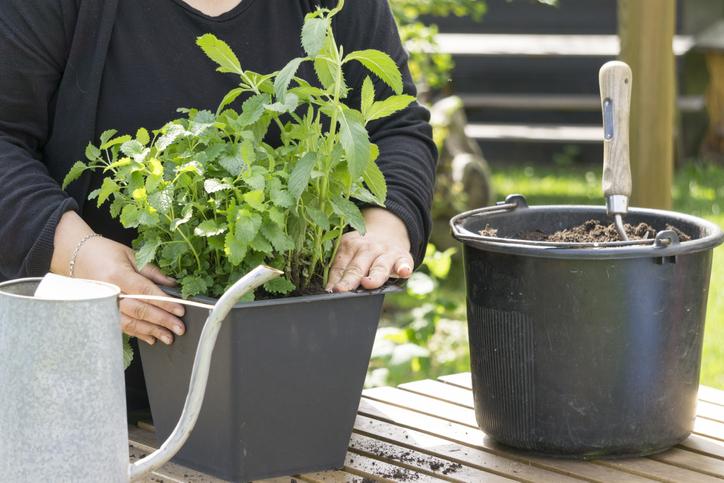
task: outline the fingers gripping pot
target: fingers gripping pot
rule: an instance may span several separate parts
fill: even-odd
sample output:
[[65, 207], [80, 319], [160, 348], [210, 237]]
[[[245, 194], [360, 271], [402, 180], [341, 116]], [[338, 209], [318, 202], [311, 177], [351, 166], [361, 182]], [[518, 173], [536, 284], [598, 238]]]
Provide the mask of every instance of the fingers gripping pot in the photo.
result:
[[203, 402], [213, 350], [222, 322], [233, 305], [247, 292], [280, 275], [278, 270], [260, 266], [250, 272], [231, 287], [212, 308], [204, 326], [197, 349], [184, 409], [174, 430], [158, 450], [129, 466], [129, 459], [119, 307], [120, 289], [113, 285], [88, 281], [75, 281], [78, 293], [56, 297], [34, 296], [42, 279], [23, 279], [0, 284], [0, 352], [3, 356], [0, 372], [3, 398], [0, 407], [0, 475], [8, 481], [40, 481], [117, 482], [135, 480], [166, 463], [184, 444], [195, 424]]
[[[533, 451], [569, 457], [634, 456], [660, 452], [690, 435], [695, 415], [705, 315], [713, 248], [720, 244], [724, 236], [716, 225], [695, 217], [666, 211], [631, 208], [626, 216], [628, 223], [648, 223], [658, 231], [656, 239], [598, 244], [534, 242], [516, 239], [518, 234], [539, 230], [550, 233], [595, 219], [607, 219], [605, 207], [579, 206], [528, 206], [523, 196], [513, 195], [500, 205], [464, 213], [450, 220], [454, 236], [463, 243], [473, 388], [478, 425], [491, 437], [504, 444]], [[682, 243], [675, 232], [666, 229], [673, 224], [693, 238]], [[497, 238], [479, 235], [484, 228], [498, 229]]]

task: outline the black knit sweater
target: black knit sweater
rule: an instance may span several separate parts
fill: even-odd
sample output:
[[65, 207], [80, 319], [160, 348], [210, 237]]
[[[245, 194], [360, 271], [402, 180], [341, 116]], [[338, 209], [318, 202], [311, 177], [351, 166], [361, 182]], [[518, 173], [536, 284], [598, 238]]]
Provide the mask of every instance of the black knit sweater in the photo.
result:
[[[174, 116], [175, 107], [215, 107], [233, 80], [219, 75], [194, 44], [196, 36], [210, 31], [228, 42], [237, 53], [243, 66], [259, 72], [273, 72], [295, 57], [302, 55], [299, 34], [305, 14], [314, 8], [314, 0], [244, 0], [237, 8], [217, 18], [210, 18], [176, 0], [3, 0], [0, 4], [0, 279], [42, 275], [49, 269], [56, 225], [64, 212], [74, 209], [83, 215], [95, 230], [127, 244], [129, 235], [104, 213], [95, 212], [84, 200], [99, 180], [88, 174], [63, 192], [58, 185], [74, 162], [82, 158], [85, 145], [107, 127], [130, 133], [140, 126], [155, 129]], [[420, 263], [431, 227], [429, 212], [433, 188], [436, 153], [426, 110], [416, 104], [394, 116], [370, 125], [371, 140], [380, 146], [380, 165], [389, 185], [387, 208], [399, 216], [407, 227], [416, 261]], [[395, 25], [386, 0], [350, 0], [335, 21], [335, 35], [346, 51], [374, 48], [388, 52], [402, 66], [406, 93], [415, 94]], [[354, 62], [346, 74], [353, 90], [348, 103], [357, 105], [364, 71]], [[376, 87], [381, 97], [392, 94], [380, 81]], [[313, 80], [311, 69], [300, 76]]]

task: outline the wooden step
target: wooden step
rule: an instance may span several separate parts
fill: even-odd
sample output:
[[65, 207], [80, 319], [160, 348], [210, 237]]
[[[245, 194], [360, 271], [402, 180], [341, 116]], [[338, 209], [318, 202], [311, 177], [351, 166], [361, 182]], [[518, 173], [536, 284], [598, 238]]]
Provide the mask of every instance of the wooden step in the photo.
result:
[[[438, 35], [438, 44], [442, 52], [457, 56], [561, 57], [617, 57], [620, 52], [620, 43], [617, 35], [561, 35], [539, 34], [463, 34], [447, 33]], [[694, 38], [690, 36], [676, 36], [673, 42], [673, 49], [676, 56], [681, 56], [688, 52], [694, 45]]]
[[603, 141], [603, 130], [601, 126], [556, 125], [529, 125], [507, 124], [469, 124], [466, 128], [466, 133], [470, 138], [480, 141], [497, 141], [506, 142], [511, 141], [533, 143], [584, 144], [598, 143]]
[[[459, 95], [467, 109], [497, 109], [535, 111], [542, 110], [561, 111], [597, 111], [601, 108], [600, 99], [597, 95], [533, 94], [484, 94], [467, 93]], [[705, 107], [705, 100], [703, 96], [683, 96], [678, 99], [678, 107], [683, 112], [701, 112]]]

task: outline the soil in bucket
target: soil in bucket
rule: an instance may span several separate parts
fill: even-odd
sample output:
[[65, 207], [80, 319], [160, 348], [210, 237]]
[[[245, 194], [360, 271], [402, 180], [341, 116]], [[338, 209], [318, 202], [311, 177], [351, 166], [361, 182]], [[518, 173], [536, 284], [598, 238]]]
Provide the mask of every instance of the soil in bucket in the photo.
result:
[[[617, 242], [621, 240], [613, 223], [605, 224], [598, 220], [591, 219], [580, 225], [550, 233], [546, 233], [541, 230], [528, 231], [517, 234], [512, 238], [523, 240], [568, 243], [596, 243]], [[642, 240], [655, 238], [657, 230], [647, 223], [640, 223], [635, 225], [625, 224], [625, 230], [630, 240]], [[498, 238], [498, 230], [487, 225], [484, 229], [479, 232], [482, 236]], [[675, 231], [682, 242], [691, 240], [691, 237], [679, 229], [671, 225], [667, 225], [666, 229]]]

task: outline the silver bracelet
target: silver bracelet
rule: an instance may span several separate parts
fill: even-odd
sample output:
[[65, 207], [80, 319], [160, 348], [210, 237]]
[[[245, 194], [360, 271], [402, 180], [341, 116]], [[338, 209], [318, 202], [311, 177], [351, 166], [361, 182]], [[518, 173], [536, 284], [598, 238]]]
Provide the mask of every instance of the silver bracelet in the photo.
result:
[[101, 235], [96, 233], [88, 235], [81, 240], [76, 246], [71, 258], [69, 265], [69, 277], [74, 277], [74, 271], [76, 260], [78, 256], [80, 250], [85, 243], [89, 240], [96, 237], [101, 237]]

